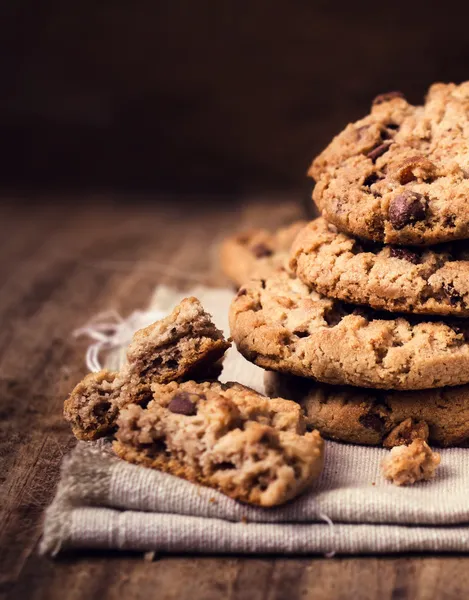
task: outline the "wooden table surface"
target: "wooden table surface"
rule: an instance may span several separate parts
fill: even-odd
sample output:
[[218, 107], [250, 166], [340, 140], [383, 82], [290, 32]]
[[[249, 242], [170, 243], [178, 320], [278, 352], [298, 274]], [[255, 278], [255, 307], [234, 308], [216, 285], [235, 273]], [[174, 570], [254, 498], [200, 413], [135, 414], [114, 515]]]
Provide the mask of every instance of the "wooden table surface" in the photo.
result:
[[73, 340], [71, 332], [98, 312], [112, 307], [124, 314], [145, 306], [154, 287], [161, 282], [183, 288], [200, 282], [211, 285], [227, 283], [217, 270], [216, 245], [232, 230], [254, 225], [274, 227], [303, 216], [301, 198], [269, 197], [189, 197], [183, 198], [101, 194], [63, 195], [57, 193], [33, 198], [3, 195], [0, 207], [0, 585], [0, 599], [86, 599], [143, 598], [207, 600], [222, 598], [250, 600], [265, 599], [413, 599], [468, 598], [469, 585], [469, 558], [458, 556], [319, 557], [163, 556], [152, 562], [144, 561], [141, 554], [83, 553], [53, 560], [38, 556], [42, 514], [53, 495], [62, 458], [75, 442], [61, 415], [63, 399], [85, 372], [84, 353], [86, 342]]

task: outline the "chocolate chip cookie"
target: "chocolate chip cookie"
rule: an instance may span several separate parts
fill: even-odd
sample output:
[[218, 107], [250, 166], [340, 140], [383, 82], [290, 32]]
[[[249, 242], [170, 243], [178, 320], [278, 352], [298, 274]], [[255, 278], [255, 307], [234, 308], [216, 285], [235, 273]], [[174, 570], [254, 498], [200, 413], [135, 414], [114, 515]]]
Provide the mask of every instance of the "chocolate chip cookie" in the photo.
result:
[[415, 439], [421, 439], [437, 445], [445, 447], [469, 445], [469, 385], [417, 391], [385, 391], [324, 384], [308, 379], [269, 372], [264, 376], [267, 395], [278, 396], [298, 402], [303, 408], [308, 428], [317, 429], [324, 437], [343, 442], [367, 445], [382, 445], [389, 448], [403, 444], [409, 444]]
[[300, 408], [296, 403], [277, 398], [271, 400], [239, 384], [201, 383], [190, 382], [151, 385], [152, 398], [145, 407], [133, 404], [121, 411], [113, 450], [122, 458], [130, 462], [165, 471], [193, 482], [212, 487], [237, 500], [266, 507], [281, 504], [298, 495], [319, 476], [323, 465], [323, 442], [318, 431], [306, 432], [305, 421]]
[[398, 312], [446, 315], [469, 317], [469, 242], [461, 241], [430, 248], [408, 248], [363, 242], [337, 231], [336, 227], [320, 218], [313, 221], [299, 233], [292, 248], [290, 267], [304, 283], [321, 293], [330, 297], [353, 303], [370, 305], [375, 308]]
[[273, 233], [263, 229], [252, 229], [229, 237], [223, 242], [220, 248], [220, 262], [222, 270], [227, 277], [238, 287], [255, 275], [264, 277], [282, 269], [288, 260], [288, 254], [293, 241], [300, 230], [307, 224], [303, 221], [297, 221], [288, 226], [279, 229]]
[[104, 371], [88, 374], [74, 389], [64, 404], [64, 417], [71, 424], [74, 435], [79, 439], [90, 440], [104, 436], [113, 431], [119, 410], [128, 403], [145, 401], [149, 393], [149, 387], [152, 382], [165, 383], [176, 380], [216, 377], [219, 373], [221, 368], [220, 360], [230, 345], [224, 338], [222, 331], [217, 329], [197, 299], [192, 297], [183, 300], [169, 316], [135, 333], [127, 351], [127, 362], [119, 372]]
[[439, 83], [430, 87], [424, 106], [413, 106], [398, 92], [384, 94], [375, 99], [369, 115], [355, 123], [348, 125], [314, 161], [308, 173], [318, 181], [312, 196], [325, 217], [343, 231], [366, 239], [400, 245], [424, 245], [469, 238], [469, 97], [469, 81], [460, 85]]
[[469, 338], [468, 323], [464, 320], [442, 321], [428, 317], [408, 316], [375, 311], [367, 307], [359, 307], [328, 298], [310, 290], [303, 282], [286, 272], [264, 280], [253, 280], [240, 289], [230, 308], [230, 325], [233, 338], [240, 352], [249, 360], [267, 369], [316, 379], [328, 383], [387, 389], [419, 389], [457, 385], [469, 382]]

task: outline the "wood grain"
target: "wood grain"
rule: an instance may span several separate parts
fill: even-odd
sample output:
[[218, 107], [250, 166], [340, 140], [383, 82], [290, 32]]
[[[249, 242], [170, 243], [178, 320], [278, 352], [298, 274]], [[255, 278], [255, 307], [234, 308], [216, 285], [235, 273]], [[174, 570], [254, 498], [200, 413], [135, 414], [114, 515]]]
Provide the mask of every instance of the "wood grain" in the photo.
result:
[[123, 314], [145, 305], [154, 287], [163, 282], [184, 289], [196, 282], [225, 285], [216, 264], [216, 246], [227, 233], [250, 225], [279, 226], [301, 216], [300, 198], [270, 197], [159, 197], [102, 195], [74, 196], [59, 195], [39, 198], [3, 197], [0, 207], [0, 467], [0, 599], [146, 599], [208, 600], [222, 598], [240, 600], [377, 598], [384, 600], [411, 599], [465, 598], [469, 589], [468, 558], [459, 556], [430, 557], [343, 557], [330, 559], [320, 557], [162, 556], [149, 563], [140, 556], [114, 553], [84, 553], [52, 560], [37, 555], [43, 509], [52, 499], [62, 457], [75, 443], [61, 415], [63, 398], [85, 372], [83, 360], [85, 342], [71, 338], [71, 332], [99, 311], [114, 307]]

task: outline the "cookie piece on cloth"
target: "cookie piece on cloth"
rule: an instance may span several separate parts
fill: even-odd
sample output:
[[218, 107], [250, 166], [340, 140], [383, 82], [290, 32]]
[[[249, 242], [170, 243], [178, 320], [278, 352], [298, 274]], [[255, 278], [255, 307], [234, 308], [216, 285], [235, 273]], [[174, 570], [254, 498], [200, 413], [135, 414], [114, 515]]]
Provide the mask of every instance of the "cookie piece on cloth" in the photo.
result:
[[266, 393], [270, 396], [279, 396], [298, 402], [303, 409], [308, 428], [317, 429], [324, 437], [343, 442], [367, 445], [382, 445], [389, 448], [399, 445], [408, 445], [415, 439], [422, 439], [436, 445], [446, 447], [461, 446], [465, 447], [469, 445], [469, 385], [428, 390], [407, 391], [376, 390], [346, 386], [336, 386], [320, 383], [313, 380], [291, 376], [268, 371], [265, 375]]
[[368, 116], [346, 127], [313, 162], [309, 174], [317, 181], [312, 197], [325, 217], [343, 231], [363, 238], [399, 245], [430, 245], [442, 242], [469, 238], [469, 133], [469, 81], [459, 85], [439, 83], [431, 86], [423, 106], [414, 106], [408, 103], [401, 94], [393, 93], [381, 96], [376, 99]]
[[441, 460], [440, 455], [432, 451], [426, 442], [421, 440], [417, 439], [408, 446], [397, 446], [393, 448], [390, 453], [382, 462], [382, 470], [383, 476], [397, 486], [407, 485], [411, 485], [417, 482], [430, 480], [435, 476], [435, 472]]
[[135, 333], [127, 351], [127, 365], [123, 367], [122, 373], [131, 386], [148, 385], [154, 381], [161, 383], [192, 378], [206, 378], [208, 374], [213, 375], [213, 368], [231, 344], [224, 339], [223, 332], [214, 325], [210, 316], [195, 297], [183, 299], [169, 316]]
[[222, 384], [218, 382], [188, 382], [163, 385], [151, 384], [152, 399], [145, 407], [134, 404], [128, 406], [120, 413], [114, 448], [116, 454], [127, 461], [167, 472], [193, 482], [212, 487], [239, 501], [266, 507], [282, 504], [298, 495], [320, 475], [323, 464], [323, 442], [318, 431], [306, 432], [305, 421], [300, 408], [296, 403], [278, 398], [270, 400], [254, 391], [239, 384]]
[[333, 300], [312, 291], [295, 277], [283, 273], [264, 280], [254, 280], [243, 286], [231, 305], [230, 314], [231, 333], [238, 349], [247, 359], [266, 369], [317, 379], [326, 383], [385, 389], [419, 389], [457, 385], [469, 383], [469, 332], [465, 320], [444, 321], [415, 316], [409, 316], [378, 312], [366, 307], [358, 307]]
[[220, 264], [225, 275], [238, 287], [254, 276], [265, 277], [282, 270], [288, 261], [288, 254], [294, 239], [301, 229], [307, 224], [303, 221], [297, 221], [272, 233], [264, 229], [252, 229], [232, 236], [224, 240], [220, 248]]
[[464, 317], [469, 317], [469, 242], [462, 241], [431, 248], [408, 248], [371, 243], [367, 244], [338, 231], [336, 227], [320, 218], [311, 222], [298, 235], [293, 245], [290, 260], [290, 267], [304, 283], [326, 296], [352, 303], [369, 305], [377, 309], [418, 314], [450, 315]]
[[96, 439], [112, 432], [115, 427], [115, 421], [120, 408], [131, 402], [144, 402], [149, 394], [151, 382], [165, 383], [176, 380], [195, 378], [207, 379], [218, 375], [221, 368], [221, 359], [231, 344], [224, 339], [222, 331], [217, 329], [197, 299], [192, 297], [182, 300], [169, 316], [135, 333], [127, 351], [127, 362], [119, 372], [103, 371], [87, 375], [74, 389], [64, 404], [64, 417], [71, 425], [74, 434], [77, 438], [87, 440]]

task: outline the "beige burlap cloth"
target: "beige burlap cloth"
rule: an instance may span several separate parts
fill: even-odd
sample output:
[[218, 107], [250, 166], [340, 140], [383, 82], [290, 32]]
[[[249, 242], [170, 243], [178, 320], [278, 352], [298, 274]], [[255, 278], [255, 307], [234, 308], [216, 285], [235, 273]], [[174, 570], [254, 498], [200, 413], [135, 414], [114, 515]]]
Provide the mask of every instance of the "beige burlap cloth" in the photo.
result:
[[[43, 553], [56, 554], [61, 551], [82, 548], [172, 552], [233, 553], [373, 553], [413, 551], [469, 551], [469, 449], [449, 449], [441, 451], [442, 463], [435, 480], [406, 488], [397, 488], [382, 479], [379, 464], [387, 450], [327, 442], [325, 467], [322, 476], [308, 493], [283, 507], [267, 510], [242, 505], [210, 489], [192, 484], [172, 476], [126, 463], [113, 456], [108, 440], [95, 443], [79, 442], [75, 449], [64, 459], [56, 495], [46, 514], [41, 549]], [[97, 321], [83, 330], [94, 336], [95, 343], [90, 349], [87, 359], [92, 368], [99, 366], [98, 358], [103, 347], [108, 350], [106, 364], [114, 366], [122, 360], [122, 350], [134, 330], [168, 312], [183, 295], [166, 288], [158, 288], [148, 313], [137, 313], [125, 321], [118, 321], [112, 339], [108, 337], [109, 324]], [[222, 380], [235, 380], [263, 391], [263, 371], [246, 362], [233, 348], [226, 359]], [[230, 291], [197, 288], [190, 293], [198, 296], [217, 324], [226, 330], [228, 306], [232, 295]]]

